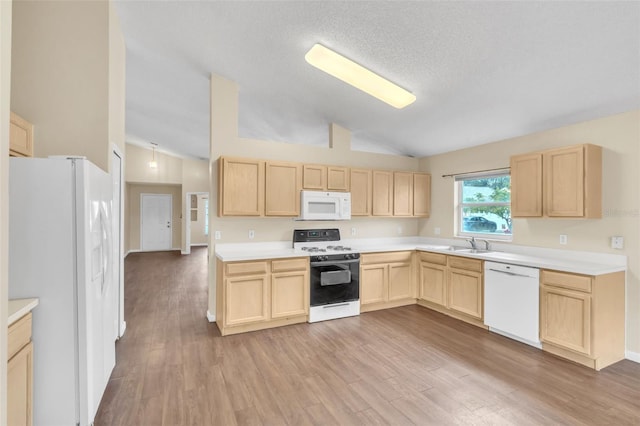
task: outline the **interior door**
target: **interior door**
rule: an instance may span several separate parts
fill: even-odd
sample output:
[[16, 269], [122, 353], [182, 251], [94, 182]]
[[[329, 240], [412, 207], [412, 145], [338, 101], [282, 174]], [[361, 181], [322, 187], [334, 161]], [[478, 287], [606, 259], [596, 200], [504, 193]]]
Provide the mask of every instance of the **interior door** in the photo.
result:
[[172, 248], [172, 196], [169, 194], [141, 194], [141, 250], [146, 251], [169, 250]]

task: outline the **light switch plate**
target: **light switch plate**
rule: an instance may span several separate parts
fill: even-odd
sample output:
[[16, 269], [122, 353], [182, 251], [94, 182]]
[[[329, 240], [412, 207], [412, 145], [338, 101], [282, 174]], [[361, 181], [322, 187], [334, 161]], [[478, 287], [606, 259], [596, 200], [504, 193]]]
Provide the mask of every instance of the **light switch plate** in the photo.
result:
[[356, 229], [357, 228], [353, 227], [351, 229], [351, 236], [356, 236]]
[[214, 236], [215, 240], [220, 240], [221, 238], [221, 231], [215, 231]]

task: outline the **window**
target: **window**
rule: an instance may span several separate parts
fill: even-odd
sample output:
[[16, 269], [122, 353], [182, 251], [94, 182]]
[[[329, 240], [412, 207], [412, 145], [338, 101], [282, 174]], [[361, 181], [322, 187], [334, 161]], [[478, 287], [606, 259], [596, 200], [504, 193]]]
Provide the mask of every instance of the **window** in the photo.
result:
[[506, 172], [486, 174], [487, 175], [460, 176], [456, 178], [456, 185], [458, 205], [457, 210], [457, 229], [456, 234], [460, 236], [477, 236], [483, 238], [511, 240], [512, 234], [512, 223], [510, 203], [510, 175]]
[[209, 233], [209, 199], [207, 198], [203, 198], [205, 215], [204, 234], [204, 235], [208, 235]]

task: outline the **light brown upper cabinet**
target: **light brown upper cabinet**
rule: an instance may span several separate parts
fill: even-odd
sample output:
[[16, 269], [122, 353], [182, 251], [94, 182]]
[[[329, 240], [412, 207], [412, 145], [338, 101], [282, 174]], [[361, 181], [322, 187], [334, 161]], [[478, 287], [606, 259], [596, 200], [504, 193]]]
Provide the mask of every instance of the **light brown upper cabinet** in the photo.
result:
[[345, 167], [327, 166], [327, 190], [332, 191], [345, 192], [349, 191], [349, 169]]
[[511, 157], [512, 207], [512, 217], [538, 217], [542, 216], [557, 217], [602, 218], [602, 148], [596, 145], [585, 144]]
[[512, 217], [540, 217], [543, 213], [542, 186], [543, 182], [542, 171], [542, 153], [533, 153], [514, 156], [510, 158], [511, 176], [511, 211]]
[[372, 208], [372, 174], [371, 170], [361, 169], [350, 169], [351, 199], [352, 216], [370, 216]]
[[407, 172], [394, 172], [393, 177], [393, 185], [394, 189], [393, 196], [393, 216], [413, 216], [413, 173]]
[[571, 217], [602, 218], [602, 148], [594, 145], [580, 145], [545, 152], [543, 158], [544, 182], [545, 198], [544, 198], [546, 214], [551, 217]]
[[424, 173], [413, 173], [413, 216], [420, 217], [430, 217], [431, 188], [431, 175]]
[[327, 186], [327, 167], [322, 165], [312, 165], [305, 164], [303, 167], [303, 189], [308, 190], [325, 190]]
[[265, 168], [266, 172], [265, 187], [265, 216], [299, 216], [300, 210], [300, 193], [302, 186], [302, 165], [297, 163], [273, 162], [267, 161]]
[[33, 156], [33, 125], [15, 113], [11, 112], [10, 115], [10, 150], [9, 152], [10, 156], [31, 157]]
[[372, 216], [393, 216], [393, 197], [394, 193], [393, 180], [393, 172], [374, 170], [372, 173]]
[[321, 190], [343, 192], [349, 192], [349, 168], [344, 167], [317, 165], [303, 164], [303, 180], [302, 187], [306, 190]]
[[218, 173], [219, 177], [218, 188], [218, 216], [262, 216], [264, 212], [265, 166], [265, 161], [248, 159], [220, 157], [218, 164]]

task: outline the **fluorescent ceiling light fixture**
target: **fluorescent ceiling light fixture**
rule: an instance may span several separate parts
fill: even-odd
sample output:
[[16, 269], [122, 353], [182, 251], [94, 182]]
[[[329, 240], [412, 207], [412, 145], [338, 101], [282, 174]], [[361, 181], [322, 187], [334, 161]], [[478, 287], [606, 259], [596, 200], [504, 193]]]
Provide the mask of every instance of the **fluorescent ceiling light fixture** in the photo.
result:
[[343, 56], [319, 44], [315, 44], [305, 55], [305, 59], [308, 63], [325, 72], [388, 104], [396, 108], [401, 109], [412, 103], [416, 100], [416, 96], [377, 74]]

